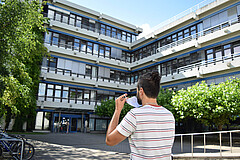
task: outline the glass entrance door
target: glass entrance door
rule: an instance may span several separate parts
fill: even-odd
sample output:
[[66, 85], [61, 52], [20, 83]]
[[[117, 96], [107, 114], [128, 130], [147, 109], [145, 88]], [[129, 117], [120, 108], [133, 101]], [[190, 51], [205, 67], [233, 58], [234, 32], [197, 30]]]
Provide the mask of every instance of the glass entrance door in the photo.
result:
[[72, 118], [71, 121], [71, 132], [74, 131], [72, 132], [77, 131], [77, 118]]

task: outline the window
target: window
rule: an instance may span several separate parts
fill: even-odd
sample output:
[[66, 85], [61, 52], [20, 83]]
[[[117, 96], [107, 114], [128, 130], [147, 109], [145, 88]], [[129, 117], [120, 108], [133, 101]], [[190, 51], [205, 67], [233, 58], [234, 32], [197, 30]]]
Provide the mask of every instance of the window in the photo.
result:
[[101, 34], [104, 34], [105, 36], [106, 32], [106, 26], [102, 24], [101, 25]]
[[53, 33], [53, 37], [52, 44], [58, 46], [59, 34], [55, 33]]
[[115, 72], [115, 78], [117, 79], [115, 79], [118, 83], [120, 80], [120, 73], [116, 71]]
[[78, 39], [74, 39], [74, 49], [75, 51], [79, 51], [80, 47], [80, 40]]
[[86, 76], [91, 76], [92, 74], [92, 66], [86, 64]]
[[172, 73], [176, 73], [177, 69], [177, 59], [173, 60], [172, 61]]
[[188, 37], [190, 35], [189, 32], [189, 28], [185, 30], [184, 31], [184, 37]]
[[65, 87], [63, 86], [62, 100], [62, 102], [68, 103], [68, 99], [69, 87]]
[[60, 46], [61, 48], [65, 48], [66, 46], [66, 41], [67, 37], [63, 35], [61, 35], [60, 38]]
[[121, 31], [117, 30], [117, 39], [121, 39], [120, 40], [122, 39], [121, 35]]
[[172, 40], [173, 42], [177, 41], [177, 35], [175, 34], [173, 35], [172, 36]]
[[136, 39], [136, 36], [134, 35], [132, 35], [132, 41], [133, 43]]
[[213, 49], [208, 49], [210, 50], [206, 50], [206, 59], [208, 62], [212, 62], [214, 57], [213, 54]]
[[171, 61], [170, 61], [168, 62], [167, 63], [167, 74], [172, 74], [171, 70], [172, 71]]
[[91, 54], [93, 53], [93, 43], [89, 42], [87, 44], [87, 52]]
[[82, 17], [82, 28], [87, 29], [88, 31], [89, 27], [89, 19], [84, 17]]
[[90, 23], [89, 21], [89, 30], [90, 30], [94, 32], [95, 32], [95, 20], [94, 23]]
[[77, 104], [82, 104], [83, 102], [83, 90], [79, 89], [77, 89]]
[[63, 14], [62, 21], [63, 23], [67, 23], [68, 25], [68, 15]]
[[48, 12], [48, 18], [53, 19], [54, 19], [54, 14], [55, 12], [54, 11], [49, 9]]
[[106, 35], [110, 37], [111, 35], [111, 27], [107, 26], [106, 29]]
[[114, 70], [110, 70], [110, 78], [111, 80], [115, 80], [115, 71]]
[[94, 44], [94, 50], [93, 51], [94, 55], [98, 56], [99, 46], [98, 44]]
[[112, 28], [112, 37], [115, 38], [116, 38], [116, 29], [114, 28]]
[[49, 31], [49, 33], [45, 32], [45, 43], [46, 43], [50, 44], [51, 42], [52, 34], [53, 33]]
[[124, 52], [122, 52], [121, 57], [121, 61], [125, 61], [126, 59], [126, 53]]
[[76, 27], [81, 27], [81, 23], [82, 19], [80, 16], [77, 16], [76, 23]]
[[56, 12], [56, 15], [55, 20], [57, 21], [61, 21], [61, 13], [60, 12]]
[[56, 85], [55, 86], [55, 92], [54, 101], [56, 102], [60, 102], [61, 100], [61, 94], [62, 86]]
[[73, 44], [73, 38], [71, 37], [67, 37], [67, 41], [66, 44], [67, 42], [66, 46], [67, 44], [67, 49], [68, 49], [72, 50]]
[[107, 126], [107, 120], [100, 119], [96, 119], [96, 130], [104, 130], [102, 131], [106, 130]]
[[44, 101], [45, 94], [46, 88], [46, 84], [44, 83], [39, 83], [38, 96], [38, 100], [40, 100]]
[[75, 18], [76, 16], [72, 14], [70, 14], [69, 26], [70, 25], [76, 26], [75, 25]]
[[161, 71], [162, 75], [166, 75], [167, 71], [166, 70], [166, 63], [162, 63], [164, 64], [161, 64]]
[[126, 74], [125, 73], [121, 73], [120, 75], [120, 79], [121, 83], [125, 83], [126, 79]]
[[104, 46], [100, 46], [100, 49], [99, 56], [104, 57]]
[[105, 57], [110, 58], [110, 47], [105, 47]]
[[122, 40], [125, 41], [126, 41], [126, 32], [123, 31], [122, 34]]
[[179, 32], [178, 35], [178, 40], [181, 40], [183, 37], [183, 32]]
[[70, 103], [75, 104], [76, 102], [76, 89], [72, 88], [70, 88]]
[[218, 59], [222, 58], [222, 52], [221, 47], [219, 47], [215, 49], [215, 56], [216, 60], [220, 60]]
[[48, 60], [48, 66], [54, 68], [56, 68], [57, 64], [56, 65], [57, 61], [57, 58], [51, 58], [49, 59]]
[[90, 104], [90, 91], [88, 90], [84, 90], [84, 104]]
[[81, 50], [82, 52], [86, 52], [86, 46], [87, 42], [82, 40], [81, 41]]
[[54, 85], [50, 84], [47, 84], [47, 101], [53, 101], [53, 91]]
[[231, 45], [229, 44], [227, 45], [225, 45], [223, 46], [224, 50], [224, 57], [225, 59], [229, 59], [231, 56]]
[[172, 42], [171, 37], [170, 35], [168, 38], [167, 36], [166, 43], [166, 44], [170, 44]]
[[131, 54], [130, 53], [126, 53], [126, 61], [129, 63], [131, 63]]
[[240, 55], [240, 43], [238, 43], [234, 45], [233, 49], [233, 53], [235, 56]]
[[129, 33], [127, 33], [127, 42], [131, 43], [131, 34]]

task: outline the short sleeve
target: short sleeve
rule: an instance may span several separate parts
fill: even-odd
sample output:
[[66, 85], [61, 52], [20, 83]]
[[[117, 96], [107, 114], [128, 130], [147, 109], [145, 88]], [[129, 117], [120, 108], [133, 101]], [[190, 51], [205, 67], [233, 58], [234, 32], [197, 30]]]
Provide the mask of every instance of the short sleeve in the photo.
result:
[[118, 128], [116, 128], [119, 133], [126, 137], [128, 137], [134, 133], [136, 129], [136, 117], [133, 110], [130, 110], [126, 115], [121, 122], [117, 127]]

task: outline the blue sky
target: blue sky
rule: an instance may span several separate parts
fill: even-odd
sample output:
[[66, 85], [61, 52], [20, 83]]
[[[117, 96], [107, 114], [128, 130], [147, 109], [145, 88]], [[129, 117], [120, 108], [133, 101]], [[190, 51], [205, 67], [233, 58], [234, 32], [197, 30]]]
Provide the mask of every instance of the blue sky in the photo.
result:
[[139, 26], [145, 29], [146, 31], [149, 27], [151, 28], [168, 19], [194, 6], [202, 2], [204, 0], [68, 0], [72, 2], [86, 7], [108, 15], [121, 20], [125, 21], [134, 25]]

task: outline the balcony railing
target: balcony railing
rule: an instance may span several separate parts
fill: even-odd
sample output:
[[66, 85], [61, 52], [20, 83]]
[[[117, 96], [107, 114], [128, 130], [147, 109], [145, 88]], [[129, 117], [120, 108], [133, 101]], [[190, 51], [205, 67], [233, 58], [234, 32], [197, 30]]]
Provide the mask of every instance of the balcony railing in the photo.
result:
[[41, 97], [39, 94], [38, 99], [40, 101], [56, 102], [66, 103], [75, 104], [93, 105], [93, 106], [100, 105], [101, 103], [101, 101], [99, 101], [91, 99], [79, 99], [67, 97], [66, 98], [62, 97], [50, 96], [41, 95]]
[[165, 75], [167, 76], [175, 74], [173, 73], [177, 74], [188, 71], [193, 71], [191, 70], [195, 69], [199, 70], [200, 68], [200, 67], [204, 66], [215, 65], [219, 63], [230, 62], [237, 59], [240, 59], [240, 51], [239, 53], [235, 53], [232, 55], [228, 56], [224, 56], [216, 58], [209, 59], [207, 60], [203, 60], [200, 62], [184, 66], [178, 68], [174, 70], [172, 70], [167, 74]]
[[[211, 33], [213, 33], [219, 30], [221, 30], [226, 29], [226, 28], [231, 26], [237, 23], [240, 23], [240, 18], [239, 20], [240, 15], [239, 17], [233, 19], [222, 23], [212, 27], [204, 30], [202, 31], [189, 36], [177, 41], [171, 43], [158, 48], [157, 49], [157, 53], [162, 52], [174, 47], [184, 44], [193, 40], [197, 40], [198, 38], [203, 37]], [[228, 32], [227, 29], [226, 32]]]
[[[83, 23], [79, 24], [74, 24], [77, 26], [72, 25], [62, 21], [62, 19], [60, 20], [61, 21], [57, 20], [50, 18], [50, 20], [66, 24], [72, 26], [76, 27], [78, 29], [85, 29], [85, 30], [94, 32], [100, 34], [105, 35], [111, 38], [115, 39], [129, 43], [131, 43], [127, 37], [123, 39], [122, 37], [123, 36], [113, 35], [109, 32], [105, 30], [103, 31], [95, 26], [94, 27], [89, 25], [81, 24]], [[43, 13], [44, 17], [48, 17], [48, 14], [47, 13]]]
[[[180, 141], [180, 152], [178, 151], [180, 153], [190, 153], [193, 158], [194, 154], [194, 153], [198, 153], [207, 154], [211, 153], [211, 150], [215, 150], [215, 156], [218, 152], [220, 157], [221, 156], [223, 155], [223, 152], [227, 152], [230, 157], [234, 152], [234, 148], [235, 150], [236, 148], [235, 153], [240, 153], [238, 152], [239, 148], [238, 146], [239, 136], [240, 130], [233, 130], [231, 131], [223, 131], [213, 132], [197, 133], [181, 134], [177, 134], [175, 135], [176, 139], [175, 141], [176, 145], [177, 145], [176, 141]], [[207, 138], [212, 141], [207, 143]], [[234, 144], [234, 138], [236, 142]], [[189, 144], [189, 140], [190, 142], [190, 147]], [[185, 137], [185, 142], [184, 140]], [[208, 146], [211, 145], [210, 147]]]
[[53, 46], [64, 49], [70, 50], [75, 52], [74, 54], [76, 54], [76, 52], [80, 53], [82, 53], [92, 55], [96, 57], [101, 57], [105, 59], [109, 59], [114, 60], [117, 62], [121, 62], [130, 63], [131, 60], [129, 60], [125, 58], [123, 59], [115, 57], [111, 57], [111, 53], [110, 55], [104, 55], [106, 56], [99, 54], [101, 53], [94, 53], [94, 51], [83, 51], [82, 52], [81, 47], [73, 46], [72, 44], [58, 43], [57, 44], [52, 41], [50, 42], [45, 42], [47, 41], [43, 42], [47, 45]]
[[[69, 76], [73, 77], [77, 77], [87, 79], [91, 79], [96, 81], [97, 82], [107, 82], [119, 84], [130, 85], [130, 80], [119, 79], [99, 76], [95, 76], [88, 74], [90, 75], [86, 74], [81, 74], [72, 72], [72, 70], [65, 69], [59, 68], [46, 67], [42, 67], [41, 70], [44, 73], [52, 73], [56, 74]], [[125, 76], [124, 78], [126, 78]]]
[[173, 22], [193, 12], [194, 12], [199, 9], [217, 0], [205, 0], [200, 3], [186, 10], [171, 18], [161, 23], [154, 27], [153, 28], [152, 30], [156, 30], [169, 24], [172, 22]]

